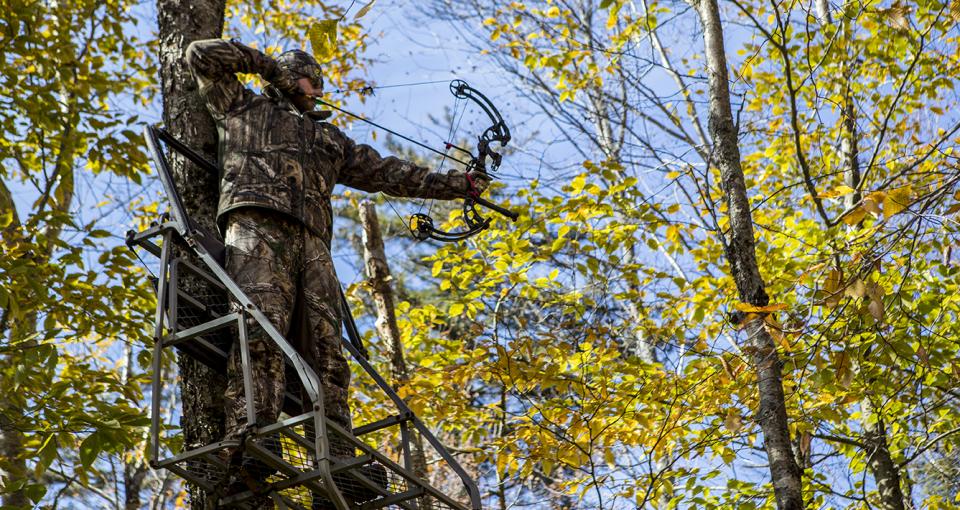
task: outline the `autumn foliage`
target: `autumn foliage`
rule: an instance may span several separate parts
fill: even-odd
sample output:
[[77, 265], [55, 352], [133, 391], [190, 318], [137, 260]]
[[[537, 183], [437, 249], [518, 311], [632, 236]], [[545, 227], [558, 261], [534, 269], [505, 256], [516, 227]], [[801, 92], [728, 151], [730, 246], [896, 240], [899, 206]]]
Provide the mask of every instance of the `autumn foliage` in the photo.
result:
[[[730, 264], [731, 212], [720, 167], [702, 19], [698, 14], [711, 0], [683, 2], [563, 0], [515, 2], [424, 2], [422, 14], [452, 20], [483, 59], [505, 76], [500, 98], [511, 97], [515, 152], [505, 155], [504, 176], [487, 194], [522, 215], [516, 224], [497, 217], [489, 230], [465, 243], [413, 243], [400, 228], [386, 231], [398, 302], [396, 313], [410, 376], [398, 391], [480, 481], [487, 509], [777, 508], [761, 422], [757, 348], [748, 332], [762, 331], [776, 347], [764, 362], [779, 364], [790, 459], [802, 472], [802, 497], [806, 508], [960, 508], [960, 264], [957, 253], [960, 182], [957, 79], [960, 9], [954, 0], [910, 2], [719, 2], [730, 102], [754, 237], [756, 263], [769, 303], [742, 300]], [[138, 124], [159, 118], [138, 111], [155, 105], [150, 29], [134, 30], [133, 3], [112, 1], [47, 4], [21, 1], [0, 19], [0, 70], [6, 85], [0, 95], [0, 244], [0, 493], [10, 505], [114, 507], [131, 491], [170, 506], [184, 503], [176, 478], [143, 465], [147, 333], [153, 303], [148, 273], [120, 243], [123, 233], [153, 220], [163, 207], [137, 135]], [[228, 3], [228, 34], [255, 39], [269, 53], [312, 39], [330, 58], [329, 88], [357, 90], [366, 82], [367, 18], [315, 2], [236, 2]], [[385, 343], [375, 338], [369, 284], [342, 275], [358, 318], [382, 373], [391, 373]], [[356, 194], [349, 192], [335, 203], [344, 231], [354, 227]], [[378, 405], [356, 388], [356, 413], [376, 414]], [[342, 258], [363, 264], [343, 230]], [[389, 205], [380, 205], [383, 221], [402, 228]], [[396, 9], [385, 1], [367, 11]], [[451, 208], [448, 227], [462, 213]]]

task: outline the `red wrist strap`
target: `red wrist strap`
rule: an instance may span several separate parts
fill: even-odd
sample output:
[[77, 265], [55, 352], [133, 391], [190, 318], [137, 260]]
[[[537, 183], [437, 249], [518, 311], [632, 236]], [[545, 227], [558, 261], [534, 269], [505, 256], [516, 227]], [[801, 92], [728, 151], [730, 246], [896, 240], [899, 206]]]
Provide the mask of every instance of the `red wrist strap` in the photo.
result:
[[479, 192], [476, 187], [474, 181], [469, 172], [464, 174], [469, 185], [468, 193], [471, 197], [475, 198], [479, 197]]

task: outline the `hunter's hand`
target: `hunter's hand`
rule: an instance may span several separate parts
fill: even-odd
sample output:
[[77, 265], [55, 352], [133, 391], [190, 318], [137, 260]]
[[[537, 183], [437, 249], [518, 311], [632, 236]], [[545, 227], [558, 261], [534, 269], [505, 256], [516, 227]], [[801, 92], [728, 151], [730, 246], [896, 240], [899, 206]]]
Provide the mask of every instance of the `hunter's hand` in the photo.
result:
[[475, 170], [466, 174], [471, 194], [480, 195], [489, 187], [492, 178], [486, 173]]
[[302, 91], [297, 82], [297, 78], [293, 74], [286, 70], [278, 67], [272, 77], [264, 77], [281, 92], [285, 95], [292, 96], [302, 94]]

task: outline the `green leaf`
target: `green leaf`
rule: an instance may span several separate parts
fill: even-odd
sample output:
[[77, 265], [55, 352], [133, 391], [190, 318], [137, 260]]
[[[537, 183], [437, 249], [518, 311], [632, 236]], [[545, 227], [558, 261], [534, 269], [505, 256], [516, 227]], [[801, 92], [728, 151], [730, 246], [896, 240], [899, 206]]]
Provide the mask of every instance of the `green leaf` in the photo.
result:
[[47, 491], [46, 486], [39, 484], [31, 484], [26, 486], [23, 490], [25, 495], [35, 504], [39, 502], [45, 495]]
[[57, 453], [57, 441], [54, 434], [50, 433], [44, 440], [36, 455], [37, 460], [34, 471], [38, 476], [45, 472], [47, 468], [53, 461], [56, 457]]
[[5, 228], [11, 224], [13, 220], [13, 209], [9, 209], [0, 213], [0, 228]]
[[79, 456], [81, 463], [84, 468], [89, 469], [99, 454], [102, 448], [99, 435], [96, 431], [84, 439], [80, 446], [79, 452]]

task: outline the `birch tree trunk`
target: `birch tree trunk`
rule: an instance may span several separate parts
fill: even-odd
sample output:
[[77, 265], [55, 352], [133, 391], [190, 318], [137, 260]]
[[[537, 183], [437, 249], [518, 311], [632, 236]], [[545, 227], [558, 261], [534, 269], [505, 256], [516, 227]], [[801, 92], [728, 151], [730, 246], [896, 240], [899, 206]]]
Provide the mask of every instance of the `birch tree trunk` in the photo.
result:
[[[195, 40], [221, 37], [224, 20], [225, 0], [157, 0], [164, 126], [172, 135], [203, 154], [211, 161], [216, 161], [217, 133], [215, 125], [199, 96], [196, 84], [184, 62], [185, 48]], [[181, 378], [182, 422], [185, 438], [184, 448], [193, 448], [219, 440], [223, 437], [224, 408], [222, 398], [225, 388], [225, 379], [195, 360], [179, 356], [178, 363]], [[215, 210], [218, 194], [218, 176], [210, 174], [172, 153], [170, 159], [176, 185], [192, 218], [211, 232], [215, 232]], [[200, 488], [190, 487], [191, 508], [213, 508]], [[203, 284], [184, 282], [187, 288]]]
[[365, 269], [375, 305], [377, 317], [375, 326], [380, 339], [388, 345], [391, 363], [391, 372], [394, 386], [398, 387], [409, 380], [409, 373], [405, 362], [401, 337], [395, 314], [395, 298], [390, 282], [392, 278], [386, 256], [375, 205], [369, 201], [363, 201], [360, 207], [359, 214], [363, 230], [363, 241]]
[[[724, 237], [725, 254], [742, 302], [757, 306], [766, 306], [769, 302], [757, 263], [752, 217], [738, 145], [738, 132], [732, 113], [722, 26], [716, 0], [694, 0], [690, 2], [696, 9], [704, 29], [704, 39], [709, 85], [709, 103], [708, 126], [714, 150], [710, 163], [719, 169], [729, 217], [729, 230]], [[749, 356], [757, 376], [759, 395], [759, 407], [756, 418], [762, 429], [777, 505], [780, 510], [799, 510], [803, 507], [801, 471], [793, 456], [786, 412], [780, 360], [773, 339], [761, 319], [746, 323], [747, 340], [743, 349]]]
[[[405, 384], [409, 379], [409, 372], [404, 357], [402, 340], [396, 318], [394, 293], [390, 283], [392, 278], [386, 256], [375, 205], [369, 201], [365, 201], [361, 204], [359, 213], [363, 231], [363, 242], [365, 267], [376, 309], [377, 319], [375, 324], [380, 340], [389, 346], [392, 379], [395, 388]], [[414, 473], [425, 478], [428, 474], [423, 444], [419, 435], [415, 435], [411, 454]], [[420, 506], [425, 510], [432, 509], [431, 501], [427, 498], [422, 498]]]

